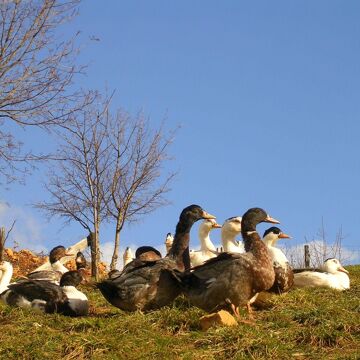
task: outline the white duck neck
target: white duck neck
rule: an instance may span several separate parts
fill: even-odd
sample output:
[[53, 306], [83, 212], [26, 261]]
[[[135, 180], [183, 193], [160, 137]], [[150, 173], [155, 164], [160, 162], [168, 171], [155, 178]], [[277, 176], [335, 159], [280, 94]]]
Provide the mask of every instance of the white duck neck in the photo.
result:
[[10, 284], [13, 273], [13, 268], [10, 263], [10, 265], [6, 269], [1, 271], [2, 272], [0, 282], [0, 294], [7, 289], [8, 285]]
[[53, 270], [58, 271], [62, 272], [60, 273], [65, 273], [69, 271], [59, 260], [51, 264]]
[[262, 239], [264, 243], [265, 243], [268, 248], [273, 247], [275, 247], [276, 243], [276, 241], [277, 239], [272, 235], [268, 235], [266, 236]]
[[216, 248], [212, 242], [210, 238], [210, 229], [207, 229], [201, 226], [200, 225], [198, 235], [200, 240], [201, 246], [201, 250], [203, 251], [212, 250], [216, 251]]
[[125, 266], [130, 263], [133, 259], [132, 257], [127, 256], [123, 258], [123, 262], [124, 266]]
[[225, 252], [233, 252], [239, 249], [239, 245], [236, 240], [236, 234], [232, 233], [234, 232], [226, 231], [222, 231], [221, 236], [222, 241], [223, 249]]

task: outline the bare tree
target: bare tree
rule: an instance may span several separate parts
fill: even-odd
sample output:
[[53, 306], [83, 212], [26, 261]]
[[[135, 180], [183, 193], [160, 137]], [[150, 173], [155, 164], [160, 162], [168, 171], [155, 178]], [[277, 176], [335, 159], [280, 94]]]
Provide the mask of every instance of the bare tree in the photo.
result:
[[126, 222], [132, 222], [168, 203], [164, 196], [169, 191], [169, 185], [176, 173], [171, 172], [164, 176], [162, 167], [165, 161], [169, 160], [168, 153], [168, 148], [171, 143], [173, 134], [165, 135], [162, 128], [152, 131], [149, 126], [149, 122], [140, 114], [134, 118], [124, 113], [119, 111], [113, 121], [111, 139], [113, 160], [109, 180], [109, 186], [111, 193], [111, 199], [107, 203], [108, 213], [116, 220], [114, 246], [110, 270], [115, 269], [118, 257], [121, 230]]
[[316, 235], [311, 239], [305, 238], [305, 243], [300, 245], [292, 246], [285, 246], [284, 251], [292, 266], [300, 268], [305, 267], [304, 256], [304, 244], [308, 245], [310, 256], [310, 263], [312, 267], [320, 267], [326, 259], [334, 257], [343, 262], [349, 261], [351, 257], [348, 253], [344, 252], [343, 245], [344, 237], [341, 225], [336, 234], [334, 242], [329, 242], [327, 236], [323, 219], [322, 219], [320, 227]]
[[52, 170], [46, 187], [51, 196], [51, 200], [37, 204], [37, 207], [45, 211], [50, 215], [57, 215], [65, 218], [65, 222], [76, 221], [92, 234], [92, 275], [97, 277], [97, 266], [99, 259], [99, 229], [102, 221], [115, 219], [115, 247], [112, 263], [113, 268], [116, 264], [119, 245], [120, 233], [126, 221], [133, 221], [165, 204], [164, 194], [168, 191], [168, 185], [174, 174], [169, 174], [162, 182], [162, 164], [167, 158], [167, 149], [171, 141], [163, 135], [162, 129], [151, 132], [149, 122], [140, 115], [133, 119], [120, 110], [113, 117], [109, 110], [109, 99], [90, 106], [67, 127], [67, 132], [59, 134], [63, 142], [58, 154], [59, 161], [56, 169]]
[[9, 181], [14, 180], [18, 171], [23, 171], [22, 166], [26, 162], [40, 159], [32, 153], [22, 153], [21, 144], [14, 134], [17, 129], [8, 125], [12, 123], [19, 127], [32, 126], [48, 127], [53, 124], [61, 124], [67, 121], [83, 104], [78, 101], [82, 94], [75, 92], [71, 93], [67, 92], [75, 74], [82, 72], [83, 68], [75, 66], [75, 57], [77, 50], [74, 44], [75, 36], [65, 41], [58, 39], [57, 31], [60, 26], [72, 18], [76, 13], [79, 0], [14, 0], [14, 1], [0, 1], [0, 163], [0, 173]]
[[49, 174], [49, 181], [46, 188], [51, 196], [51, 200], [35, 205], [50, 215], [56, 215], [64, 218], [65, 223], [76, 221], [91, 234], [92, 275], [98, 278], [99, 246], [99, 233], [101, 221], [107, 215], [106, 201], [109, 191], [105, 186], [111, 159], [109, 155], [110, 145], [108, 141], [109, 129], [107, 125], [108, 111], [108, 101], [106, 100], [88, 107], [79, 113], [67, 127], [65, 131], [57, 133], [62, 142], [57, 155], [58, 159]]

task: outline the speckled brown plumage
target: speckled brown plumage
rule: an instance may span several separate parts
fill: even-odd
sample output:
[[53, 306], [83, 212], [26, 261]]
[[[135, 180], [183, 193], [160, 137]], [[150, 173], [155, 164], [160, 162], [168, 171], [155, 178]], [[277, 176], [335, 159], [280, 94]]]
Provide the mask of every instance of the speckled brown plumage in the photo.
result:
[[286, 266], [276, 266], [276, 264], [274, 264], [275, 280], [273, 286], [267, 291], [277, 294], [281, 294], [288, 291], [293, 286], [294, 280], [294, 275], [291, 267], [288, 263]]
[[218, 257], [211, 259], [204, 264], [193, 269], [193, 271], [181, 276], [185, 294], [187, 295], [192, 304], [206, 311], [211, 312], [223, 308], [227, 308], [230, 303], [236, 308], [246, 305], [253, 296], [257, 293], [268, 289], [273, 285], [275, 277], [272, 261], [265, 245], [261, 240], [259, 235], [256, 231], [256, 225], [261, 222], [273, 222], [277, 221], [268, 216], [262, 209], [256, 208], [252, 208], [245, 213], [242, 220], [242, 233], [244, 241], [246, 253], [241, 254], [227, 253], [221, 253]]

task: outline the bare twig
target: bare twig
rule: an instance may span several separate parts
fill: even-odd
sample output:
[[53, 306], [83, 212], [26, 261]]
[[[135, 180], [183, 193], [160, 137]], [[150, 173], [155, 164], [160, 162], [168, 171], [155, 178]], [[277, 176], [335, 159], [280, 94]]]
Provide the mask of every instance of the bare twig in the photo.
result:
[[7, 232], [5, 238], [5, 242], [6, 242], [9, 236], [15, 225], [17, 220], [15, 219], [10, 227], [10, 228]]
[[76, 35], [66, 40], [58, 38], [56, 29], [76, 16], [80, 0], [49, 0], [43, 1], [28, 0], [24, 1], [0, 1], [0, 174], [8, 183], [17, 180], [20, 175], [25, 175], [32, 169], [34, 160], [38, 160], [43, 157], [23, 150], [23, 144], [17, 140], [16, 131], [22, 128], [35, 126], [48, 129], [51, 125], [61, 125], [68, 122], [84, 105], [89, 98], [77, 91], [68, 92], [76, 75], [84, 72], [84, 66], [75, 66], [78, 50], [75, 45]]
[[0, 229], [0, 262], [2, 262], [4, 257], [4, 251], [6, 238], [5, 235], [5, 229], [6, 228], [2, 227]]

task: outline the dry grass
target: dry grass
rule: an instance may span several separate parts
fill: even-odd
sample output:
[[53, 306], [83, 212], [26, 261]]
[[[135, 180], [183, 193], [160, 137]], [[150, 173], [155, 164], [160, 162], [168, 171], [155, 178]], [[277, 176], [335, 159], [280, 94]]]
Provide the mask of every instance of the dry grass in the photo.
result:
[[83, 318], [68, 318], [58, 315], [42, 315], [23, 310], [0, 305], [0, 326], [1, 330], [0, 351], [1, 359], [136, 359], [327, 359], [360, 359], [360, 266], [349, 266], [352, 287], [349, 291], [339, 292], [327, 289], [298, 289], [281, 296], [266, 297], [264, 309], [256, 311], [257, 320], [254, 326], [241, 324], [237, 327], [212, 329], [205, 333], [199, 329], [199, 318], [204, 312], [188, 305], [187, 301], [181, 298], [177, 300], [173, 306], [144, 315], [139, 313], [127, 314], [109, 305], [96, 290], [85, 288], [91, 302], [91, 315]]

